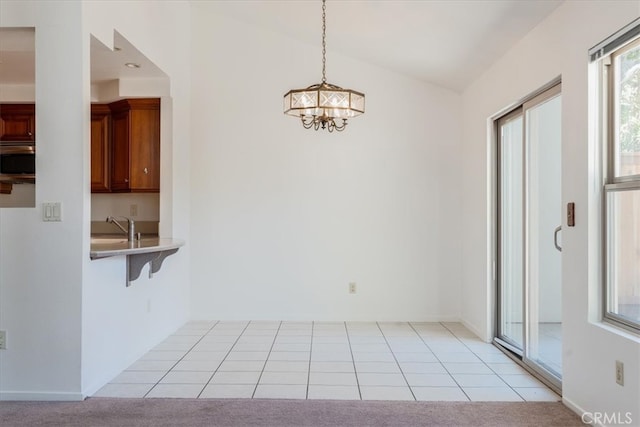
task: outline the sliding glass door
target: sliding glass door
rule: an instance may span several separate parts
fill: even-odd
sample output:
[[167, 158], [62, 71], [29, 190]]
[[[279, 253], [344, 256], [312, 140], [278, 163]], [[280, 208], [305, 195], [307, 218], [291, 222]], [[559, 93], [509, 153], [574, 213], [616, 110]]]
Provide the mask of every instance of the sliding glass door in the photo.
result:
[[561, 354], [561, 225], [562, 221], [561, 200], [561, 106], [560, 85], [558, 84], [518, 107], [497, 121], [498, 143], [498, 328], [496, 341], [555, 385], [560, 386], [562, 373]]

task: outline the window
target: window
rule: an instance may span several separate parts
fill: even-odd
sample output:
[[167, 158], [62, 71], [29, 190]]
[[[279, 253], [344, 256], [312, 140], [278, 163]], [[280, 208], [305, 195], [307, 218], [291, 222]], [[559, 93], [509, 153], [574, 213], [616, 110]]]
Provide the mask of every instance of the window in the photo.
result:
[[603, 193], [604, 215], [604, 315], [605, 319], [640, 333], [640, 22], [636, 21], [591, 51], [591, 58], [598, 62], [601, 78], [601, 109], [602, 137], [605, 162]]

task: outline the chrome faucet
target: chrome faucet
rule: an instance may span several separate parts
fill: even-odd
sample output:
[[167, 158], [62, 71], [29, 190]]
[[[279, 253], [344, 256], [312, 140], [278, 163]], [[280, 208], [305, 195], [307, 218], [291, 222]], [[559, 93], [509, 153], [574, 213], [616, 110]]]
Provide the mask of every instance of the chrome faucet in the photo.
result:
[[120, 217], [128, 221], [128, 228], [126, 229], [112, 216], [108, 216], [105, 222], [111, 223], [117, 226], [122, 231], [127, 234], [129, 242], [133, 242], [136, 240], [135, 231], [135, 225], [134, 220], [126, 217]]

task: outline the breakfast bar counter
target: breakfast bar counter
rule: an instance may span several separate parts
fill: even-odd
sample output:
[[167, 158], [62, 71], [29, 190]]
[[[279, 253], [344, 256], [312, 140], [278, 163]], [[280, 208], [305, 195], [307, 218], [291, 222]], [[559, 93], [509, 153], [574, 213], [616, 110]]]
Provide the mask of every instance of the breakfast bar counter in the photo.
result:
[[91, 244], [90, 255], [91, 259], [97, 259], [106, 257], [137, 254], [162, 251], [172, 249], [176, 249], [184, 245], [184, 241], [180, 239], [152, 237], [146, 237], [129, 243], [126, 238], [100, 237], [92, 237]]
[[133, 241], [129, 241], [125, 238], [115, 237], [91, 237], [90, 258], [93, 260], [109, 257], [122, 256], [126, 256], [127, 268], [127, 286], [139, 277], [143, 267], [150, 262], [149, 277], [151, 278], [153, 274], [159, 271], [165, 258], [177, 252], [179, 248], [185, 244], [184, 240], [171, 238], [146, 237]]

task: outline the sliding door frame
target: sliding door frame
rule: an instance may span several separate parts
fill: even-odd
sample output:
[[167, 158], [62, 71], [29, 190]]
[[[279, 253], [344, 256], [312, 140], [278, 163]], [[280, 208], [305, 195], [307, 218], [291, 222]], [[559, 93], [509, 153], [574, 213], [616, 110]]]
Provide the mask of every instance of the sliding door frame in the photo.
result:
[[[502, 138], [501, 131], [502, 124], [518, 117], [522, 117], [524, 131], [524, 118], [522, 104], [514, 109], [494, 120], [495, 146], [496, 153], [495, 172], [496, 181], [494, 186], [496, 195], [495, 200], [495, 216], [496, 220], [495, 225], [495, 239], [496, 251], [495, 260], [494, 279], [496, 287], [496, 299], [495, 304], [496, 322], [494, 336], [500, 344], [519, 356], [523, 356], [522, 349], [518, 348], [517, 344], [506, 339], [501, 328], [503, 319], [502, 316], [502, 310], [503, 306], [502, 301], [503, 295], [501, 283], [503, 262], [501, 257], [502, 249], [502, 193], [501, 189], [502, 179], [502, 157], [503, 151], [500, 147]], [[523, 294], [522, 318], [523, 326], [525, 321], [525, 299]], [[524, 168], [525, 157], [523, 152], [523, 163], [522, 167]], [[525, 195], [523, 191], [523, 210], [524, 206]], [[523, 331], [522, 339], [524, 344], [525, 335]], [[524, 240], [524, 229], [522, 235]], [[524, 273], [524, 263], [523, 265], [523, 275]]]
[[[531, 108], [557, 96], [561, 95], [561, 76], [553, 80], [539, 89], [492, 116], [489, 124], [491, 143], [491, 162], [492, 172], [491, 177], [492, 197], [492, 258], [491, 265], [494, 288], [493, 318], [494, 322], [493, 335], [493, 343], [508, 356], [557, 392], [561, 394], [562, 386], [562, 381], [546, 369], [533, 362], [528, 356], [528, 349], [530, 336], [529, 323], [531, 319], [529, 299], [530, 281], [529, 248], [529, 169], [529, 162], [526, 111]], [[522, 335], [523, 349], [519, 348], [512, 343], [501, 338], [502, 313], [501, 301], [502, 297], [501, 274], [502, 268], [501, 249], [501, 220], [501, 197], [501, 137], [500, 124], [518, 115], [522, 115], [523, 159], [523, 189], [522, 196], [523, 221], [522, 228], [523, 244], [522, 263], [523, 285], [522, 312], [523, 316]]]

